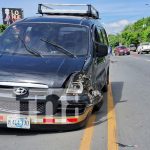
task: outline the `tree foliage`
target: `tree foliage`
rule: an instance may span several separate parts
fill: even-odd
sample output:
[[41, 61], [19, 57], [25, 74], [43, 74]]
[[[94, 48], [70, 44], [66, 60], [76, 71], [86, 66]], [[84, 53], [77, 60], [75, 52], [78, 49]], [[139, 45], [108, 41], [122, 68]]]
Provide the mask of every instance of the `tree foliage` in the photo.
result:
[[4, 31], [5, 30], [7, 26], [2, 24], [1, 26], [0, 24], [0, 33]]
[[117, 35], [110, 34], [109, 36], [108, 34], [109, 44], [113, 47], [114, 47], [118, 45], [119, 44], [119, 40]]
[[134, 23], [129, 25], [125, 27], [123, 31], [119, 34], [115, 35], [110, 35], [108, 36], [109, 38], [110, 43], [113, 47], [116, 46], [116, 43], [121, 44], [128, 46], [131, 44], [133, 44], [137, 45], [142, 42], [150, 42], [150, 17], [146, 17], [148, 18], [143, 18]]

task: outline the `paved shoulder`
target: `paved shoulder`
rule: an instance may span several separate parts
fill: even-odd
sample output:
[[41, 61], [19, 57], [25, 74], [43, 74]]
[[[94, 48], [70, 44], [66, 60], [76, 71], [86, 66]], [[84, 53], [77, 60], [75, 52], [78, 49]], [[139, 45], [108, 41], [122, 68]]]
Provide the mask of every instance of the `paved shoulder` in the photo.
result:
[[142, 59], [136, 59], [135, 60], [133, 56], [125, 57], [112, 57], [111, 69], [110, 74], [111, 72], [111, 77], [113, 94], [117, 116], [118, 138], [118, 142], [121, 150], [125, 148], [129, 149], [129, 147], [131, 148], [132, 147], [137, 148], [138, 145], [138, 150], [149, 150], [150, 145], [149, 141], [150, 133], [149, 128], [149, 124], [150, 120], [148, 116], [149, 112], [150, 104], [150, 93], [149, 89], [150, 85], [150, 63], [148, 63]]

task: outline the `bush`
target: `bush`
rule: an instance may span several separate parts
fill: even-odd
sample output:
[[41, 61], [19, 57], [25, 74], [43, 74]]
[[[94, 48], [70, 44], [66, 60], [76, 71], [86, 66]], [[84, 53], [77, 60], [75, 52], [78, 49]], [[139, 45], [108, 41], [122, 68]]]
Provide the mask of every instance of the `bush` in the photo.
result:
[[2, 32], [8, 27], [5, 25], [1, 24], [0, 27], [0, 32]]

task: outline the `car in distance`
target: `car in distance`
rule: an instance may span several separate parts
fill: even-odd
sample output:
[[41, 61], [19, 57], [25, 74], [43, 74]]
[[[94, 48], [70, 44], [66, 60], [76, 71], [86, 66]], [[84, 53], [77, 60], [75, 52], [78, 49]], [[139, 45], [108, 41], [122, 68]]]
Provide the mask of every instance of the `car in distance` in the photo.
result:
[[138, 47], [137, 50], [138, 54], [147, 53], [149, 53], [150, 51], [150, 43], [146, 42], [145, 43], [141, 43]]
[[129, 51], [133, 51], [136, 52], [136, 48], [135, 44], [130, 44], [129, 49], [131, 50]]
[[119, 55], [117, 56], [124, 55], [130, 55], [130, 50], [125, 46], [117, 46], [114, 50], [115, 55]]
[[[7, 28], [0, 38], [0, 49], [1, 55], [0, 64], [0, 70], [1, 74], [0, 81], [0, 127], [27, 129], [37, 129], [60, 130], [70, 130], [80, 128], [84, 126], [90, 115], [94, 111], [98, 111], [102, 105], [103, 99], [103, 92], [106, 92], [109, 81], [109, 67], [108, 44], [107, 34], [99, 21], [98, 12], [90, 5], [83, 5], [88, 9], [84, 13], [79, 11], [75, 12], [74, 9], [71, 11], [64, 11], [61, 9], [58, 13], [52, 9], [48, 10], [46, 5], [46, 9], [42, 10], [45, 5], [39, 4], [39, 13], [43, 15], [41, 16], [30, 18], [26, 18], [11, 25]], [[60, 6], [68, 7], [68, 4]], [[71, 7], [77, 5], [70, 5]], [[89, 14], [89, 9], [91, 10]]]

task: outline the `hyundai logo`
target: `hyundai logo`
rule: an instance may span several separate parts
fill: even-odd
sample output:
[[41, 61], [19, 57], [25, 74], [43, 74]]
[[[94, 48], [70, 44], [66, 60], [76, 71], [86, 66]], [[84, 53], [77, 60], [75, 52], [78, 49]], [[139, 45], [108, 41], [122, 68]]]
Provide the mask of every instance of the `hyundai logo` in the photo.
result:
[[15, 88], [14, 91], [13, 91], [15, 95], [20, 96], [26, 95], [28, 92], [28, 90], [26, 88], [20, 87], [19, 88]]

